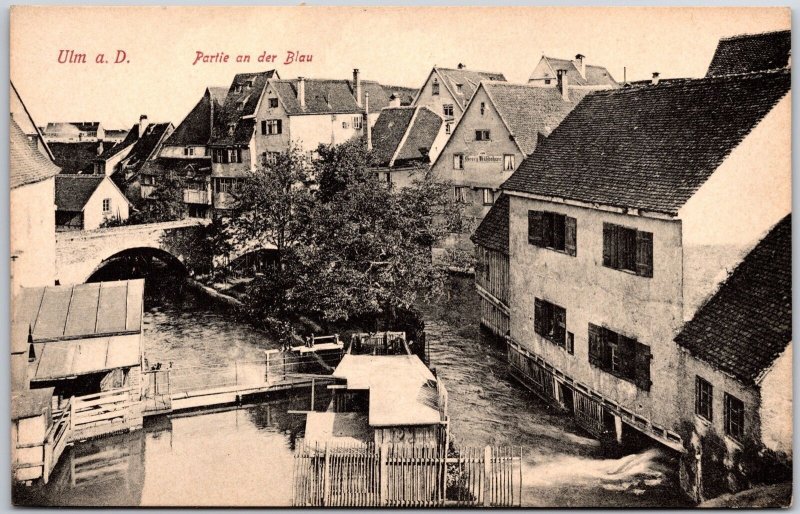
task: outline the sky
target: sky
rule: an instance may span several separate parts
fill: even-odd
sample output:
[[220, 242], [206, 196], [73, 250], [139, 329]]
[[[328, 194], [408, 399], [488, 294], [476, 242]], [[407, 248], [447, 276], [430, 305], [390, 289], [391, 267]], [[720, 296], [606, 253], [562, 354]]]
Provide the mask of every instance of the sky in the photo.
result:
[[[129, 128], [144, 113], [152, 121], [180, 122], [199, 99], [207, 86], [228, 87], [235, 73], [277, 69], [282, 79], [295, 77], [351, 79], [353, 68], [360, 68], [362, 78], [398, 86], [421, 87], [433, 65], [451, 67], [463, 62], [470, 69], [503, 72], [510, 82], [525, 82], [542, 55], [570, 59], [580, 52], [588, 64], [604, 65], [619, 82], [626, 68], [628, 80], [646, 79], [656, 70], [664, 77], [703, 77], [720, 37], [790, 28], [789, 8], [523, 7], [347, 7], [12, 7], [10, 24], [11, 38], [10, 77], [38, 125], [54, 121], [101, 121], [106, 128]], [[61, 50], [87, 54], [87, 64], [58, 63]], [[194, 63], [198, 50], [209, 56], [221, 52], [229, 54], [229, 62]], [[313, 56], [310, 62], [283, 64], [288, 51]], [[277, 63], [257, 63], [256, 58], [264, 52], [277, 55]], [[125, 63], [112, 63], [119, 49], [126, 51]], [[103, 53], [110, 63], [95, 64], [96, 54]], [[252, 56], [249, 63], [235, 62], [238, 54]]]

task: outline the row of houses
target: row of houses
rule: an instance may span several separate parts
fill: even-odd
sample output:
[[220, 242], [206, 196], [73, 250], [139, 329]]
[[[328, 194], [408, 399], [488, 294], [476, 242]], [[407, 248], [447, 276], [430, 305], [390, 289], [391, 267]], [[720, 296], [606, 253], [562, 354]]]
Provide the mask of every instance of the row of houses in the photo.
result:
[[481, 305], [481, 324], [506, 340], [510, 370], [540, 396], [572, 412], [586, 431], [622, 442], [640, 433], [680, 453], [682, 486], [698, 500], [745, 488], [752, 482], [771, 479], [766, 462], [785, 470], [792, 457], [791, 228], [791, 122], [790, 31], [721, 39], [705, 78], [653, 81], [589, 93], [581, 99], [501, 185], [501, 195], [472, 236], [476, 246], [475, 282]]

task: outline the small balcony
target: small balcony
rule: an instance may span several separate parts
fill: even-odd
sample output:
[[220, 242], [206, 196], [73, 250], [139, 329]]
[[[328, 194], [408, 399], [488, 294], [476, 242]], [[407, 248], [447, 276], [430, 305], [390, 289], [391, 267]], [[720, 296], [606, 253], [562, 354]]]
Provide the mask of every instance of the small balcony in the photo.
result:
[[211, 205], [211, 198], [208, 191], [204, 190], [188, 189], [183, 189], [183, 197], [184, 203], [191, 204]]

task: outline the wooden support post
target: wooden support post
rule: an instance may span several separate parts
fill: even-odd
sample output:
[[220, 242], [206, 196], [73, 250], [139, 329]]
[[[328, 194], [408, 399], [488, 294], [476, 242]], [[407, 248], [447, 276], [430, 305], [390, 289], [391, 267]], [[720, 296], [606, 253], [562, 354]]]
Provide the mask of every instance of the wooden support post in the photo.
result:
[[487, 507], [491, 505], [491, 494], [492, 472], [493, 471], [492, 464], [492, 449], [490, 446], [486, 446], [484, 450], [484, 477], [483, 490], [484, 494], [483, 501], [483, 505]]
[[388, 463], [387, 465], [388, 457], [388, 443], [383, 442], [379, 448], [380, 456], [379, 454], [380, 464], [380, 500], [379, 504], [384, 506], [388, 504]]
[[328, 506], [329, 501], [330, 489], [330, 457], [328, 444], [326, 441], [324, 449], [323, 480], [323, 506]]
[[313, 412], [314, 411], [315, 403], [315, 378], [312, 378], [311, 389], [311, 406], [310, 410]]

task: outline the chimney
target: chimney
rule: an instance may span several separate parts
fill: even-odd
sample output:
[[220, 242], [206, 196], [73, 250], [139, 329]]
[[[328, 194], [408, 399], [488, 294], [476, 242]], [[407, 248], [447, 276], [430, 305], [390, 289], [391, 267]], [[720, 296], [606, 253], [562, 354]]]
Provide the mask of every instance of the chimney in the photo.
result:
[[460, 70], [466, 68], [466, 65], [462, 63], [459, 63], [457, 66], [458, 69]]
[[652, 75], [652, 79], [651, 84], [655, 86], [656, 84], [658, 86], [660, 73], [658, 72], [653, 72]]
[[580, 73], [583, 78], [586, 79], [585, 64], [585, 56], [579, 53], [575, 57], [573, 63]]
[[362, 95], [360, 75], [359, 69], [353, 69], [353, 81], [354, 95], [356, 99], [356, 103], [358, 107], [362, 107]]
[[365, 95], [365, 121], [366, 127], [365, 125], [367, 144], [367, 150], [370, 151], [372, 150], [372, 139], [370, 123], [369, 116], [369, 94], [368, 91]]
[[304, 77], [298, 77], [297, 82], [297, 99], [301, 109], [305, 109], [305, 81]]
[[399, 96], [395, 93], [391, 93], [393, 94], [389, 97], [389, 107], [400, 107], [401, 105], [401, 100]]
[[557, 72], [557, 86], [561, 94], [564, 101], [569, 101], [568, 83], [567, 70], [559, 69]]
[[148, 125], [148, 119], [147, 115], [143, 114], [140, 117], [138, 130], [139, 134], [138, 135], [140, 139], [143, 136], [146, 129]]

